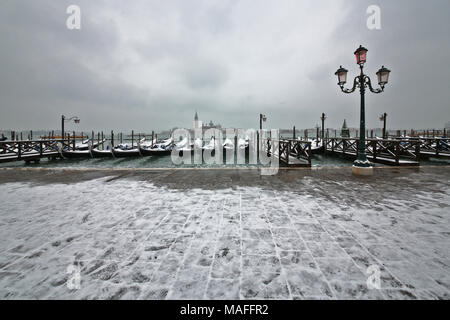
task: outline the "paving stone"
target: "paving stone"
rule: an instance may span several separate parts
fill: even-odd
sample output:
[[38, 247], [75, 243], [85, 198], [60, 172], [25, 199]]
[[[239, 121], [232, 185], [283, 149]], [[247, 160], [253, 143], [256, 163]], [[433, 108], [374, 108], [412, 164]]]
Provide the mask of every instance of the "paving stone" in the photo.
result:
[[[436, 299], [450, 299], [450, 219], [446, 213], [450, 205], [450, 174], [448, 170], [422, 167], [420, 172], [404, 170], [377, 170], [377, 175], [362, 182], [341, 170], [290, 171], [282, 170], [275, 176], [261, 178], [257, 171], [233, 170], [205, 170], [188, 172], [158, 171], [141, 172], [39, 171], [0, 170], [0, 298], [5, 299]], [[66, 287], [70, 276], [66, 269], [71, 265], [80, 266], [81, 288], [77, 290]], [[367, 282], [374, 266], [380, 270], [380, 289], [368, 289]], [[361, 197], [362, 192], [371, 197]]]
[[286, 281], [285, 281], [284, 277], [279, 274], [263, 274], [256, 277], [243, 277], [240, 290], [240, 295], [245, 299], [289, 299], [289, 293]]

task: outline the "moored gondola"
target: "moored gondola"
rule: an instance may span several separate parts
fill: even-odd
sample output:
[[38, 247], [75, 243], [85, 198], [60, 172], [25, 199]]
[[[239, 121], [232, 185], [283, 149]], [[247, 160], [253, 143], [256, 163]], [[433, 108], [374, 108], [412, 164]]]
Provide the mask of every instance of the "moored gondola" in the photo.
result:
[[139, 152], [144, 156], [163, 156], [170, 155], [172, 151], [173, 147], [173, 142], [171, 138], [168, 139], [163, 141], [159, 143], [156, 143], [152, 145], [139, 145]]
[[140, 150], [138, 148], [126, 149], [117, 148], [113, 148], [112, 151], [113, 156], [117, 158], [134, 157], [141, 156]]
[[155, 147], [151, 148], [153, 147], [139, 147], [139, 149], [140, 153], [144, 156], [159, 156], [170, 155], [172, 151], [172, 148], [168, 147], [169, 148], [161, 148], [153, 146]]
[[92, 158], [92, 156], [90, 150], [69, 150], [71, 151], [66, 150], [62, 150], [61, 153], [64, 158]]
[[91, 149], [91, 153], [93, 158], [109, 158], [114, 157], [114, 155], [110, 149], [106, 150], [101, 150], [94, 148], [95, 149]]

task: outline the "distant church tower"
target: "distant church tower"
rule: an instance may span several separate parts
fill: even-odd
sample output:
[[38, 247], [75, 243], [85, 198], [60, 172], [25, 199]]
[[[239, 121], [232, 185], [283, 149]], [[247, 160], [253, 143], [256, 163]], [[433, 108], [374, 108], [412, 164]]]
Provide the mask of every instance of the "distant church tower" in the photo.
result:
[[202, 128], [202, 122], [198, 120], [198, 115], [196, 110], [194, 120], [194, 129], [198, 129]]
[[348, 128], [346, 123], [346, 119], [344, 119], [344, 121], [341, 131], [341, 137], [350, 137], [350, 135], [349, 128]]

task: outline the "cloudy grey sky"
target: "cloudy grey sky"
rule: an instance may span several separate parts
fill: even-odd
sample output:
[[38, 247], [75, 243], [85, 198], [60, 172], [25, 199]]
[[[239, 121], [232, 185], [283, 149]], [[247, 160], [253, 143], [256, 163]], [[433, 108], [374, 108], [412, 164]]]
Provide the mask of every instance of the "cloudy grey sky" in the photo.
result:
[[[350, 126], [357, 126], [359, 117], [359, 94], [345, 95], [340, 92], [334, 73], [341, 63], [349, 70], [349, 77], [357, 74], [353, 52], [360, 43], [368, 48], [367, 73], [373, 77], [382, 64], [393, 70], [385, 93], [378, 95], [368, 94], [366, 98], [368, 127], [380, 127], [379, 115], [387, 111], [390, 128], [441, 127], [450, 119], [449, 61], [450, 53], [450, 0], [417, 1], [413, 0], [382, 1], [340, 0], [307, 1], [295, 0], [114, 0], [52, 0], [3, 0], [0, 4], [0, 129], [59, 128], [60, 115], [78, 115], [82, 122], [76, 127], [72, 124], [69, 130], [157, 130], [178, 126], [191, 127], [195, 109], [203, 121], [218, 121], [224, 126], [249, 128], [258, 126], [258, 115], [261, 111], [268, 116], [267, 126], [272, 128], [305, 127], [312, 128], [318, 123], [321, 112], [328, 114], [327, 127], [339, 127], [345, 117]], [[67, 30], [66, 25], [66, 9], [71, 3], [81, 7], [81, 30]], [[373, 3], [381, 8], [381, 30], [368, 30], [366, 9]]]

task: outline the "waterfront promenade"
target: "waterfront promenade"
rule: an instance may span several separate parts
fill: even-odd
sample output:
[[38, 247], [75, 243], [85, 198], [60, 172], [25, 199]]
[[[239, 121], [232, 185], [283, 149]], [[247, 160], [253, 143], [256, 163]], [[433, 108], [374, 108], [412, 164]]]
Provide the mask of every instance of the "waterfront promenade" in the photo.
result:
[[[450, 166], [424, 166], [420, 168], [376, 168], [373, 177], [354, 177], [350, 167], [310, 169], [281, 169], [276, 176], [260, 176], [259, 170], [233, 169], [140, 170], [58, 169], [0, 169], [0, 299], [7, 299], [265, 299], [450, 299]], [[368, 266], [376, 266], [380, 271], [380, 289], [367, 289]], [[71, 265], [79, 269], [80, 289], [67, 287], [68, 280], [74, 282]]]

